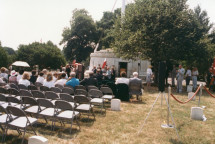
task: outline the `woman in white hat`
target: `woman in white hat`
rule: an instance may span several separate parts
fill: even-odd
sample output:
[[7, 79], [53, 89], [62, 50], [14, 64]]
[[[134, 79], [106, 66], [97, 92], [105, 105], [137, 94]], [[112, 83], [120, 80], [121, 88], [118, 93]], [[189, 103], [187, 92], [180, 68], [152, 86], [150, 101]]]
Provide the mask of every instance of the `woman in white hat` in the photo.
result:
[[11, 75], [9, 78], [9, 83], [13, 83], [17, 85], [18, 84], [17, 79], [17, 72], [14, 70], [12, 70], [10, 75]]

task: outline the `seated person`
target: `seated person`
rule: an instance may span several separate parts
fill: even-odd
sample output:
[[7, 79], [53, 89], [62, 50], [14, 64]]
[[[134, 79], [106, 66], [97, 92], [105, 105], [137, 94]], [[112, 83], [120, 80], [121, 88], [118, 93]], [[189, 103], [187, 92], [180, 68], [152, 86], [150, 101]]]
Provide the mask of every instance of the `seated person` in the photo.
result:
[[74, 89], [76, 85], [79, 85], [79, 79], [75, 78], [76, 77], [76, 73], [75, 72], [71, 72], [70, 75], [69, 79], [67, 80], [66, 85], [72, 86]]
[[32, 70], [32, 74], [29, 81], [34, 84], [35, 84], [36, 80], [37, 80], [36, 71], [34, 70]]
[[93, 72], [89, 72], [89, 78], [86, 78], [81, 81], [80, 84], [86, 87], [90, 85], [94, 85], [94, 86], [98, 87], [98, 82], [96, 78], [94, 78], [94, 73]]
[[14, 83], [16, 86], [18, 84], [17, 79], [17, 75], [16, 77], [17, 73], [15, 70], [12, 70], [11, 72], [11, 76], [9, 78], [9, 83]]
[[43, 83], [43, 86], [45, 86], [49, 88], [56, 86], [54, 85], [53, 76], [51, 72], [48, 72], [46, 78]]
[[22, 84], [26, 86], [27, 88], [30, 84], [30, 80], [29, 82], [30, 76], [27, 72], [24, 72], [21, 79], [19, 80], [19, 84]]
[[117, 78], [116, 82], [114, 83], [116, 84], [123, 83], [129, 85], [129, 80], [130, 79], [126, 78], [126, 72], [124, 71], [122, 71], [120, 75], [121, 75], [121, 78]]
[[39, 83], [43, 84], [44, 80], [44, 76], [43, 78], [44, 74], [43, 72], [40, 72], [38, 77], [37, 78], [36, 82], [40, 82]]
[[65, 85], [67, 81], [66, 77], [66, 73], [62, 73], [60, 77], [62, 78], [58, 80], [55, 82], [55, 86], [57, 84], [64, 86]]
[[129, 92], [130, 96], [135, 95], [136, 95], [137, 99], [138, 100], [139, 100], [139, 96], [142, 95], [143, 88], [142, 81], [142, 80], [138, 78], [138, 73], [136, 72], [133, 73], [133, 78], [130, 78], [129, 83]]

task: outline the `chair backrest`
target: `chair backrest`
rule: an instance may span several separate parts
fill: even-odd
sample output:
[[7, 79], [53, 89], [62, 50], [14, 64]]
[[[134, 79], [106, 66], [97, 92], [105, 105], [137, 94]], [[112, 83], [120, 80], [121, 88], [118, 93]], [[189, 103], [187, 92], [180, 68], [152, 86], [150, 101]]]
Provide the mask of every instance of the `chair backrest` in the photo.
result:
[[8, 93], [6, 89], [2, 87], [0, 87], [0, 93], [5, 94], [7, 94]]
[[8, 84], [6, 83], [0, 83], [0, 86], [4, 86]]
[[27, 97], [23, 96], [22, 99], [23, 104], [37, 105], [38, 105], [37, 101], [33, 98], [31, 97]]
[[7, 110], [9, 114], [16, 116], [21, 117], [25, 116], [26, 118], [26, 115], [24, 111], [16, 107], [12, 106], [8, 106], [6, 109]]
[[0, 112], [3, 113], [7, 114], [8, 113], [6, 109], [2, 106], [0, 104]]
[[18, 87], [21, 91], [21, 89], [28, 90], [28, 87], [22, 84], [18, 84]]
[[0, 94], [0, 101], [6, 101], [6, 96], [2, 94]]
[[73, 97], [69, 94], [65, 93], [60, 93], [60, 97], [62, 101], [63, 100], [70, 102], [74, 102], [74, 101]]
[[8, 90], [8, 94], [11, 95], [19, 95], [19, 91], [17, 89], [13, 88], [9, 88]]
[[64, 87], [72, 88], [72, 89], [74, 88], [70, 85], [64, 85]]
[[94, 98], [100, 98], [104, 95], [103, 94], [100, 90], [95, 89], [92, 89], [88, 92], [88, 96]]
[[82, 85], [76, 85], [75, 88], [75, 92], [77, 89], [81, 89], [86, 90], [86, 88]]
[[19, 90], [18, 86], [16, 84], [12, 83], [11, 83], [8, 85], [12, 88], [16, 88], [15, 89]]
[[88, 92], [92, 89], [94, 89], [98, 90], [98, 87], [97, 87], [93, 85], [89, 85], [87, 88]]
[[50, 90], [56, 93], [61, 93], [62, 91], [60, 88], [56, 87], [51, 87]]
[[82, 95], [87, 96], [87, 94], [88, 94], [86, 90], [82, 89], [76, 89], [75, 91], [75, 95]]
[[52, 102], [46, 99], [39, 98], [38, 100], [37, 98], [37, 101], [40, 107], [41, 106], [48, 108], [53, 108], [54, 106]]
[[40, 91], [51, 91], [49, 90], [51, 89], [46, 86], [40, 86]]
[[10, 105], [10, 103], [15, 103], [20, 104], [21, 102], [18, 98], [11, 96], [7, 96], [6, 99], [7, 103], [8, 101]]
[[53, 99], [51, 100], [59, 99], [59, 98], [58, 94], [52, 91], [46, 91], [45, 93], [45, 97], [48, 99]]
[[103, 94], [108, 94], [113, 95], [113, 93], [111, 89], [112, 88], [106, 87], [101, 87], [100, 90], [101, 90]]
[[73, 89], [68, 87], [64, 87], [62, 90], [62, 93], [66, 93], [72, 95], [74, 95], [74, 90]]
[[74, 109], [71, 104], [66, 101], [61, 100], [57, 100], [56, 102], [55, 100], [55, 107], [62, 110], [74, 110]]
[[20, 92], [20, 96], [26, 96], [33, 97], [32, 93], [31, 93], [27, 90], [22, 89], [18, 92]]
[[75, 96], [74, 97], [74, 101], [77, 103], [82, 104], [86, 103], [89, 104], [90, 102], [90, 100], [86, 97], [82, 95], [77, 95]]
[[41, 88], [39, 87], [43, 85], [43, 84], [39, 82], [35, 82], [35, 86], [38, 88]]
[[33, 90], [32, 93], [34, 98], [45, 98], [45, 97], [44, 93], [38, 90]]
[[63, 85], [57, 84], [56, 83], [55, 87], [60, 88], [61, 90], [65, 87]]
[[38, 90], [36, 86], [34, 85], [29, 85], [28, 88], [28, 90], [32, 90], [30, 91], [34, 90]]

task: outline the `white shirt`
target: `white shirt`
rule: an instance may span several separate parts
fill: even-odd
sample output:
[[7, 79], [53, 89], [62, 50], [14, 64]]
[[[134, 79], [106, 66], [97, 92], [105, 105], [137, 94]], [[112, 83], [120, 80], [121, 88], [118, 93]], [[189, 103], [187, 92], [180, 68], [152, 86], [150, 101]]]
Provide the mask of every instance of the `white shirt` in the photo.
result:
[[0, 83], [5, 83], [2, 79], [1, 77], [0, 79]]
[[192, 72], [192, 76], [198, 76], [199, 74], [197, 69], [196, 71], [194, 71]]
[[22, 85], [29, 86], [30, 85], [30, 81], [26, 79], [20, 79], [19, 82], [19, 84], [24, 84]]
[[48, 82], [46, 79], [45, 79], [43, 83], [43, 86], [50, 87], [48, 88], [55, 87], [55, 84], [53, 80]]
[[8, 80], [8, 74], [6, 73], [0, 73], [0, 77], [4, 78]]
[[57, 78], [53, 76], [53, 81], [56, 82], [57, 80]]
[[191, 76], [191, 70], [188, 69], [186, 73], [186, 76]]
[[153, 74], [151, 68], [147, 68], [147, 75], [152, 75]]
[[54, 85], [59, 84], [63, 86], [64, 86], [64, 84], [68, 81], [65, 79], [61, 79], [59, 80], [58, 80], [54, 83], [56, 84]]
[[22, 77], [22, 75], [18, 75], [17, 78], [17, 82], [19, 82], [19, 81]]
[[116, 82], [114, 83], [116, 84], [123, 83], [129, 85], [129, 79], [127, 78], [122, 78], [124, 77], [120, 78], [117, 78]]
[[44, 80], [44, 77], [38, 76], [37, 80], [35, 81], [38, 82], [42, 84], [43, 84]]

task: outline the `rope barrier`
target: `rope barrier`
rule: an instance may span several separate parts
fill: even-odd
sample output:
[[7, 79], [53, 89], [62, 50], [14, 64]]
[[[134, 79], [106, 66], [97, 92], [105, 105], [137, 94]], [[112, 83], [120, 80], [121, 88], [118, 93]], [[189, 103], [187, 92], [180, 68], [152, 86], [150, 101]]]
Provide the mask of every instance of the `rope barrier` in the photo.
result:
[[[200, 89], [200, 85], [194, 94], [191, 98], [184, 102], [183, 102], [179, 100], [172, 94], [171, 95], [176, 101], [182, 104], [185, 104], [192, 100], [195, 95], [197, 94]], [[214, 96], [214, 98], [215, 98], [215, 97]]]
[[204, 86], [204, 88], [209, 95], [214, 98], [215, 98], [215, 96], [212, 94], [211, 94], [209, 90]]

